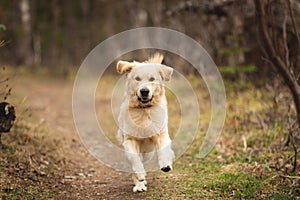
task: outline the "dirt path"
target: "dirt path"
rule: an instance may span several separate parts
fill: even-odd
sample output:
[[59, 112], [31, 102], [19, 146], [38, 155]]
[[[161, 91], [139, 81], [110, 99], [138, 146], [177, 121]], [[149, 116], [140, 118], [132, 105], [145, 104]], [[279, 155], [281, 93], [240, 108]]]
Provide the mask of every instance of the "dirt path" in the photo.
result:
[[[237, 97], [236, 90], [228, 91], [229, 112], [223, 132], [213, 153], [204, 159], [199, 159], [198, 154], [202, 139], [200, 134], [193, 143], [185, 155], [174, 163], [174, 171], [168, 174], [161, 172], [149, 173], [147, 177], [148, 191], [144, 193], [132, 193], [133, 186], [130, 174], [115, 171], [107, 167], [91, 156], [83, 146], [75, 130], [71, 109], [73, 81], [28, 75], [16, 77], [13, 84], [9, 84], [13, 89], [11, 99], [21, 103], [13, 102], [19, 114], [25, 108], [29, 109], [18, 117], [27, 119], [18, 121], [11, 134], [6, 134], [2, 138], [5, 145], [0, 152], [0, 199], [126, 199], [267, 199], [295, 199], [299, 196], [298, 181], [299, 173], [294, 174], [288, 173], [292, 165], [288, 165], [285, 169], [279, 172], [271, 170], [270, 166], [279, 166], [281, 161], [293, 153], [288, 149], [284, 149], [278, 143], [284, 136], [285, 132], [278, 129], [273, 123], [268, 121], [265, 128], [261, 129], [259, 123], [249, 117], [248, 107], [255, 105], [254, 111], [267, 119], [274, 116], [267, 113], [258, 102], [266, 102], [270, 106], [273, 98], [260, 95], [260, 91], [251, 87], [246, 89]], [[110, 112], [110, 94], [101, 93], [99, 101], [102, 105], [106, 105], [104, 110], [99, 109], [100, 114]], [[115, 130], [111, 126], [110, 118], [105, 125], [110, 134], [114, 134]], [[209, 106], [203, 102], [209, 99], [209, 95], [201, 94], [204, 109]], [[200, 129], [204, 130], [207, 124], [204, 117]], [[241, 138], [247, 136], [246, 146], [248, 150], [244, 151], [245, 145]], [[276, 119], [280, 121], [282, 117], [278, 112]], [[245, 99], [250, 100], [247, 104], [240, 103]], [[237, 118], [243, 116], [238, 122]], [[252, 160], [248, 160], [248, 154]]]
[[[49, 139], [55, 137], [57, 140], [62, 141], [58, 147], [61, 152], [61, 156], [65, 158], [67, 168], [61, 171], [64, 178], [60, 181], [64, 189], [59, 195], [59, 199], [134, 199], [146, 198], [146, 193], [133, 194], [132, 187], [131, 176], [125, 173], [117, 172], [105, 166], [91, 156], [83, 146], [76, 132], [73, 121], [71, 105], [72, 101], [72, 92], [73, 82], [62, 80], [44, 80], [26, 79], [22, 78], [16, 83], [15, 90], [25, 98], [25, 103], [33, 114], [38, 117], [41, 124], [45, 124], [53, 133], [48, 135]], [[149, 184], [151, 185], [155, 178], [150, 173]]]

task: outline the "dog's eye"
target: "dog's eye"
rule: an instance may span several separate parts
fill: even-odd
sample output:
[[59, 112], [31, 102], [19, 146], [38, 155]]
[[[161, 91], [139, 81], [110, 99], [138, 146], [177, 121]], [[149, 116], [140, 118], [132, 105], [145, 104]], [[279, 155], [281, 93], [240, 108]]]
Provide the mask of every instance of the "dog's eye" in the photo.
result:
[[137, 81], [141, 81], [141, 78], [140, 77], [136, 77], [135, 80]]
[[152, 76], [149, 80], [150, 82], [151, 80], [151, 82], [155, 80], [154, 76], [153, 78]]

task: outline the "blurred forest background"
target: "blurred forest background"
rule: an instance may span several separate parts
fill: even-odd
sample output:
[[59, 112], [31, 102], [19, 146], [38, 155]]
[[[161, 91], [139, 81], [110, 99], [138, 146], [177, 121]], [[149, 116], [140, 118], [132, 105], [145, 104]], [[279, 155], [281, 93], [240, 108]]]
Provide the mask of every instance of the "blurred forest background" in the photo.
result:
[[[5, 41], [5, 48], [0, 48], [0, 64], [19, 66], [21, 65], [58, 68], [78, 67], [89, 52], [102, 41], [109, 37], [122, 31], [137, 27], [150, 26], [156, 26], [170, 28], [182, 32], [199, 41], [212, 57], [218, 66], [231, 66], [231, 68], [220, 69], [229, 72], [241, 71], [250, 72], [257, 71], [255, 75], [264, 76], [269, 75], [271, 64], [262, 59], [264, 55], [261, 46], [256, 25], [254, 1], [250, 0], [191, 0], [187, 1], [179, 0], [123, 0], [80, 0], [66, 1], [54, 0], [50, 1], [28, 0], [0, 0], [0, 23], [6, 26], [6, 31], [0, 31], [0, 38]], [[296, 58], [299, 54], [299, 48], [290, 18], [285, 19], [288, 14], [286, 0], [272, 1], [268, 1], [269, 17], [268, 26], [272, 26], [279, 38], [282, 33], [283, 24], [285, 24], [287, 32], [290, 36], [288, 43], [290, 50], [290, 57]], [[300, 1], [292, 0], [292, 7], [296, 23], [300, 25]], [[278, 41], [279, 48], [284, 49]]]
[[[297, 199], [300, 195], [300, 32], [300, 0], [63, 0], [0, 0], [0, 97], [15, 106], [17, 118], [14, 126], [9, 134], [3, 134], [0, 161], [0, 199], [61, 199], [65, 198], [78, 199], [125, 199], [200, 199]], [[203, 160], [198, 158], [199, 147], [203, 139], [201, 135], [209, 124], [210, 97], [205, 84], [195, 73], [192, 67], [186, 67], [187, 62], [169, 53], [164, 62], [185, 74], [201, 100], [200, 107], [201, 112], [199, 130], [200, 134], [188, 150], [174, 165], [174, 171], [169, 175], [156, 173], [149, 180], [150, 190], [142, 194], [132, 194], [129, 176], [114, 171], [99, 164], [84, 148], [75, 130], [72, 113], [72, 93], [74, 74], [90, 51], [101, 42], [113, 35], [129, 29], [148, 26], [163, 27], [182, 32], [199, 42], [208, 52], [219, 68], [225, 84], [227, 100], [227, 115], [222, 134], [213, 151]], [[96, 110], [104, 119], [106, 129], [113, 135], [116, 131], [112, 128], [116, 121], [108, 117], [111, 109], [111, 90], [115, 83], [113, 79], [120, 79], [110, 74], [103, 79], [105, 91], [96, 97], [96, 106], [105, 110]], [[177, 107], [169, 105], [170, 117], [170, 132], [177, 131], [171, 124], [180, 124], [176, 117], [178, 113]], [[53, 76], [52, 72], [59, 74], [63, 76]], [[174, 99], [169, 98], [170, 105]]]

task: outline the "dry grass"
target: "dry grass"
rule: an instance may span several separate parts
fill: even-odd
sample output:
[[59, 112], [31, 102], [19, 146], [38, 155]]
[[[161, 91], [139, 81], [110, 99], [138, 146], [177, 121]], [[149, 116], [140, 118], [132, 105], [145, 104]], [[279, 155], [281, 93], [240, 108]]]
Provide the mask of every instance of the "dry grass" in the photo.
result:
[[[239, 83], [226, 82], [227, 94], [227, 116], [223, 132], [213, 151], [204, 159], [199, 159], [198, 155], [200, 146], [210, 118], [210, 109], [209, 97], [204, 83], [194, 77], [188, 77], [200, 100], [201, 121], [196, 139], [188, 150], [174, 165], [174, 170], [169, 175], [161, 172], [150, 175], [149, 191], [142, 194], [131, 194], [129, 181], [124, 184], [104, 187], [98, 183], [92, 183], [106, 199], [114, 198], [131, 199], [139, 198], [150, 199], [294, 199], [300, 195], [300, 174], [288, 172], [292, 167], [289, 162], [283, 170], [277, 171], [273, 168], [281, 165], [292, 152], [291, 147], [285, 147], [283, 143], [287, 135], [287, 107], [289, 97], [285, 91], [282, 92], [279, 101], [275, 104], [273, 100], [274, 92], [271, 87], [262, 87], [258, 88], [248, 83], [239, 82]], [[45, 199], [58, 196], [62, 191], [83, 192], [82, 197], [89, 193], [97, 193], [92, 189], [78, 190], [61, 183], [62, 169], [75, 170], [76, 163], [70, 164], [69, 154], [58, 150], [57, 146], [71, 145], [58, 134], [52, 135], [53, 131], [48, 129], [33, 112], [21, 112], [21, 117], [10, 134], [3, 137], [5, 147], [1, 149], [1, 160], [0, 164], [1, 176], [1, 191], [2, 199]], [[116, 144], [115, 137], [117, 126], [111, 110], [111, 104], [110, 100], [114, 85], [119, 77], [115, 76], [105, 76], [101, 81], [97, 90], [96, 97], [97, 116], [108, 138]], [[172, 93], [168, 90], [167, 95], [169, 100], [170, 132], [174, 133], [178, 128], [180, 120], [180, 113], [178, 113], [178, 102]], [[32, 84], [39, 84], [40, 78], [31, 78], [26, 80]], [[124, 175], [112, 175], [117, 179], [111, 180], [113, 185], [121, 177], [130, 178]], [[78, 179], [78, 184], [83, 184], [86, 179]], [[12, 94], [17, 96], [15, 101], [23, 101], [18, 98], [18, 94]], [[123, 95], [118, 93], [119, 98]], [[127, 192], [124, 188], [129, 188]]]
[[[148, 192], [149, 199], [166, 199], [171, 196], [174, 199], [180, 199], [184, 198], [191, 199], [199, 198], [244, 199], [293, 199], [300, 194], [296, 186], [300, 186], [299, 173], [289, 173], [292, 167], [289, 163], [282, 171], [277, 171], [272, 167], [277, 167], [281, 165], [286, 158], [293, 153], [291, 148], [284, 147], [283, 143], [287, 135], [287, 131], [286, 127], [287, 121], [288, 92], [283, 91], [281, 101], [274, 104], [274, 92], [270, 88], [262, 87], [258, 88], [248, 83], [242, 82], [238, 83], [226, 82], [227, 94], [227, 115], [224, 130], [216, 146], [209, 156], [202, 160], [198, 158], [199, 148], [203, 140], [203, 136], [208, 126], [210, 117], [210, 112], [208, 111], [210, 107], [209, 96], [204, 83], [194, 77], [188, 77], [194, 88], [198, 97], [201, 101], [200, 105], [201, 121], [196, 139], [186, 153], [175, 164], [175, 170], [169, 175], [162, 174], [157, 177], [158, 184], [150, 187], [155, 187]], [[178, 112], [178, 101], [172, 93], [168, 90], [167, 95], [169, 103], [170, 126], [169, 129], [171, 134], [177, 130], [180, 120], [180, 116], [176, 115]], [[112, 116], [105, 115], [104, 121], [103, 125], [113, 140], [117, 127], [111, 130]], [[112, 89], [105, 86], [110, 85], [114, 85], [111, 77], [108, 77], [103, 85], [108, 91], [99, 93], [99, 99], [104, 97], [108, 102]], [[106, 110], [99, 111], [100, 115], [108, 112], [110, 108], [103, 106]], [[275, 111], [273, 107], [277, 107]]]
[[19, 118], [11, 131], [3, 136], [3, 145], [0, 150], [1, 152], [0, 160], [1, 182], [1, 186], [0, 195], [2, 199], [32, 199], [36, 198], [41, 199], [55, 197], [63, 187], [60, 182], [62, 175], [60, 171], [65, 165], [65, 159], [56, 148], [61, 145], [61, 141], [58, 139], [49, 138], [50, 131], [45, 129], [27, 113], [23, 113], [22, 116], [18, 115]]

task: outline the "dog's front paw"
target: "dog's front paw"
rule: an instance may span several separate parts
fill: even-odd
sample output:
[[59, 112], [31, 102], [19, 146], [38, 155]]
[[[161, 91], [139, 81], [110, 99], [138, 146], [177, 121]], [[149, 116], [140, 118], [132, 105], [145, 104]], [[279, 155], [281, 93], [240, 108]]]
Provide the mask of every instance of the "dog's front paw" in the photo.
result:
[[140, 181], [142, 182], [138, 182], [133, 188], [133, 192], [138, 192], [147, 191], [147, 187], [145, 186], [144, 181]]
[[167, 166], [161, 168], [162, 171], [164, 172], [168, 172], [172, 170], [172, 166], [171, 165], [167, 165]]

